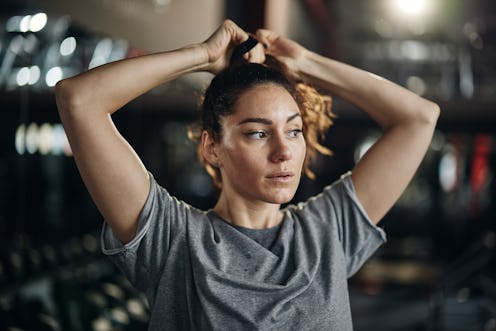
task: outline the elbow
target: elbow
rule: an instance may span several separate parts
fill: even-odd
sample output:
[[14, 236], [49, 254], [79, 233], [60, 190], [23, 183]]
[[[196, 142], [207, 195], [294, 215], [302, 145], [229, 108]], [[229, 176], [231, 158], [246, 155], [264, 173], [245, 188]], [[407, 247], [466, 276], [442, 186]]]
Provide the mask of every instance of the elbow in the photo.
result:
[[69, 107], [70, 102], [69, 98], [70, 94], [67, 80], [60, 80], [55, 86], [55, 95], [56, 103], [59, 114], [66, 111]]
[[420, 113], [419, 119], [421, 123], [423, 123], [426, 125], [430, 126], [435, 127], [439, 118], [440, 114], [440, 109], [439, 105], [433, 102], [427, 100], [427, 104]]
[[65, 79], [58, 82], [55, 86], [55, 97], [58, 110], [59, 114], [69, 112], [76, 108], [78, 103], [77, 100], [77, 94], [71, 83], [70, 77], [69, 79]]
[[431, 105], [429, 110], [430, 114], [430, 121], [435, 125], [437, 122], [439, 118], [441, 110], [438, 104], [430, 101]]

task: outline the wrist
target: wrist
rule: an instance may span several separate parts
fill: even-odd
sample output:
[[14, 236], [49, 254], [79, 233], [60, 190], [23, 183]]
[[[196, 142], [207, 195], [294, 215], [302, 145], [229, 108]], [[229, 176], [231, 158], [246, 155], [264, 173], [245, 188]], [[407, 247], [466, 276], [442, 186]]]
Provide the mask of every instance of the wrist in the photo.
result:
[[313, 65], [315, 62], [317, 54], [306, 49], [304, 50], [303, 50], [301, 54], [294, 62], [294, 70], [297, 75], [302, 78], [306, 77], [311, 73], [313, 69]]
[[185, 49], [191, 52], [192, 59], [193, 63], [193, 71], [204, 71], [208, 70], [209, 62], [209, 57], [208, 52], [203, 42], [198, 44], [193, 44], [189, 46], [185, 47]]

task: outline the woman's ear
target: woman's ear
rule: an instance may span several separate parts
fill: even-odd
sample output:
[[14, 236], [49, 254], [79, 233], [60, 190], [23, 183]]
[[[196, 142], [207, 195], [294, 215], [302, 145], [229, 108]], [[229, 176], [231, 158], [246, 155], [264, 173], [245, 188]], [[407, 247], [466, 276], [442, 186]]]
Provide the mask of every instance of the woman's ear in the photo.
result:
[[212, 134], [205, 130], [202, 133], [201, 139], [202, 151], [202, 155], [206, 162], [210, 164], [212, 167], [217, 168], [219, 167], [219, 158], [217, 144]]

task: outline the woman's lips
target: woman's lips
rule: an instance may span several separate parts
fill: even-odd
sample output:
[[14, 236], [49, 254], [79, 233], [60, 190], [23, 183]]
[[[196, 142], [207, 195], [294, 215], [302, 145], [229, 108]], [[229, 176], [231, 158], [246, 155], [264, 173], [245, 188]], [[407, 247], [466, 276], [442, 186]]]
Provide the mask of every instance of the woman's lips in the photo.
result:
[[283, 182], [291, 181], [294, 177], [294, 173], [285, 171], [283, 172], [278, 172], [269, 174], [266, 178], [272, 181]]

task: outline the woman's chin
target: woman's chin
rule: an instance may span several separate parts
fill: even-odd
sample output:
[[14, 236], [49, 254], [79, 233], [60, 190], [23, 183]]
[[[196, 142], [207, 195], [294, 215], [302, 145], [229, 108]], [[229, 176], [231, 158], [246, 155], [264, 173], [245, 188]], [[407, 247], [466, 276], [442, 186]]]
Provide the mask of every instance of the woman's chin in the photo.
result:
[[284, 204], [288, 203], [292, 200], [294, 196], [296, 191], [294, 190], [289, 190], [285, 192], [279, 192], [269, 195], [271, 196], [266, 196], [266, 201], [275, 204]]

